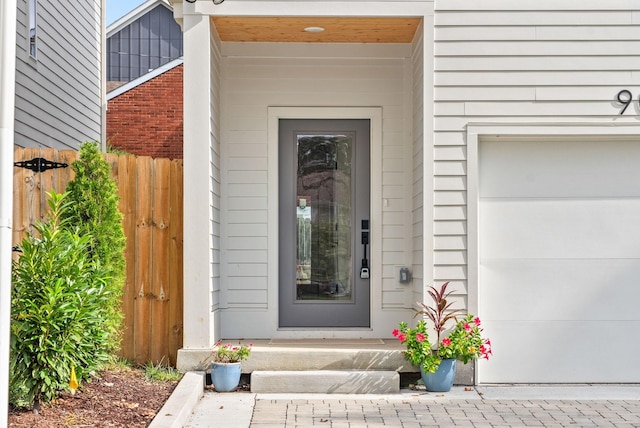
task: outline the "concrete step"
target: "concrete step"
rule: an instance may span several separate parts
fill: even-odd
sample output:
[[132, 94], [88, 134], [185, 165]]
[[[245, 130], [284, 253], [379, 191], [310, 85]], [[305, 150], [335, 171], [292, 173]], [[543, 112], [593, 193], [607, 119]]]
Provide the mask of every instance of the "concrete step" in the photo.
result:
[[[405, 347], [396, 340], [375, 339], [359, 340], [332, 339], [250, 340], [236, 340], [223, 340], [224, 343], [234, 343], [253, 344], [251, 355], [248, 360], [242, 362], [242, 372], [246, 374], [257, 370], [264, 371], [291, 370], [364, 370], [414, 372], [418, 370], [404, 359], [402, 352]], [[211, 349], [181, 349], [178, 369], [182, 371], [190, 371], [195, 370], [208, 371], [211, 360]]]
[[[242, 372], [247, 375], [257, 371], [267, 372], [272, 371], [320, 371], [325, 374], [329, 371], [359, 371], [413, 373], [418, 373], [419, 369], [404, 359], [403, 352], [406, 348], [396, 339], [278, 339], [246, 340], [233, 339], [222, 341], [226, 343], [234, 343], [253, 344], [251, 355], [248, 360], [242, 362]], [[182, 371], [210, 371], [211, 355], [210, 349], [181, 349], [178, 369]], [[474, 364], [458, 364], [455, 385], [472, 385], [474, 377]]]
[[363, 370], [408, 372], [417, 370], [404, 359], [402, 352], [403, 348], [397, 340], [381, 340], [376, 341], [358, 340], [300, 340], [288, 342], [284, 341], [272, 341], [268, 343], [258, 343], [254, 345], [250, 358], [242, 363], [243, 373], [250, 373], [257, 370], [265, 371], [294, 370]]
[[291, 371], [264, 371], [256, 370], [251, 373], [251, 392], [258, 393], [303, 393], [344, 394], [388, 394], [399, 393], [400, 387], [400, 377], [397, 371], [349, 370], [317, 370]]

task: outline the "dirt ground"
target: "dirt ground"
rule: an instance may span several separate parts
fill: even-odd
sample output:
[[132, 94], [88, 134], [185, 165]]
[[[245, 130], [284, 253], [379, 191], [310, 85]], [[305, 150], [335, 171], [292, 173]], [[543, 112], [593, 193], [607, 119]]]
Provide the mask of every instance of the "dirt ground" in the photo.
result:
[[16, 409], [9, 409], [8, 427], [30, 427], [55, 428], [66, 427], [146, 427], [165, 403], [178, 382], [153, 382], [144, 379], [144, 370], [123, 368], [103, 372], [91, 382], [84, 382], [75, 394], [64, 393], [55, 403], [42, 406], [38, 414], [28, 410]]

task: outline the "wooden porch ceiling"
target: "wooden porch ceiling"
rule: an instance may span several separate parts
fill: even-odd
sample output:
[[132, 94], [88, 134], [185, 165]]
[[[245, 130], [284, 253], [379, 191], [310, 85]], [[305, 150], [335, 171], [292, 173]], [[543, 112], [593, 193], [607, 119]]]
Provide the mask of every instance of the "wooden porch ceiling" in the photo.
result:
[[[221, 40], [232, 42], [301, 42], [324, 43], [408, 43], [412, 41], [421, 19], [406, 17], [378, 17], [374, 18], [366, 17], [248, 17], [216, 16], [212, 18]], [[308, 32], [304, 29], [308, 27], [319, 27], [324, 28], [323, 32]]]

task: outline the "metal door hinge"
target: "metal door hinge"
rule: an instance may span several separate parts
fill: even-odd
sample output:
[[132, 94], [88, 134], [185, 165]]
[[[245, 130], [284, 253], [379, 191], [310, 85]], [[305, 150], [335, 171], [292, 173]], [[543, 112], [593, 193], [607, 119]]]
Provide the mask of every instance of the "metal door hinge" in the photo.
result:
[[26, 168], [35, 172], [42, 172], [50, 169], [63, 168], [69, 167], [67, 163], [61, 163], [53, 161], [50, 161], [44, 158], [38, 157], [30, 160], [24, 161], [15, 162], [14, 165], [16, 167]]

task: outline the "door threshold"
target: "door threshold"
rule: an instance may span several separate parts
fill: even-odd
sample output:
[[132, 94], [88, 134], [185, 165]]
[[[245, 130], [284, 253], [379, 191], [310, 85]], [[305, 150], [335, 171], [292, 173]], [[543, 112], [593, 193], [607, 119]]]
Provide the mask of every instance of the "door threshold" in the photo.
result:
[[344, 345], [348, 344], [359, 345], [383, 345], [384, 341], [381, 339], [339, 339], [331, 338], [327, 339], [323, 338], [297, 339], [285, 338], [273, 338], [269, 341], [269, 345], [290, 346], [324, 345]]

